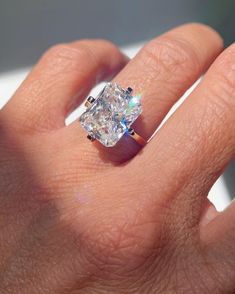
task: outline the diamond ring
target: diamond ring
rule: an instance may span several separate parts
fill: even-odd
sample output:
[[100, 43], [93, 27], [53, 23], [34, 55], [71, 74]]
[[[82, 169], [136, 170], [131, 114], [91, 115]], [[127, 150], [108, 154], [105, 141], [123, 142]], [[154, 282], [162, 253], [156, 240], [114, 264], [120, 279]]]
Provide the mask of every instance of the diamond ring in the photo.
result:
[[106, 85], [97, 97], [93, 98], [92, 96], [88, 97], [85, 103], [86, 111], [80, 116], [79, 120], [83, 128], [87, 131], [88, 135], [87, 138], [92, 141], [97, 140], [106, 147], [114, 147], [124, 134], [127, 134], [135, 140], [140, 145], [145, 145], [146, 141], [131, 128], [131, 126], [135, 120], [139, 117], [142, 111], [140, 100], [141, 96], [140, 95], [132, 96], [132, 88], [129, 87], [125, 90], [115, 83], [107, 83]]

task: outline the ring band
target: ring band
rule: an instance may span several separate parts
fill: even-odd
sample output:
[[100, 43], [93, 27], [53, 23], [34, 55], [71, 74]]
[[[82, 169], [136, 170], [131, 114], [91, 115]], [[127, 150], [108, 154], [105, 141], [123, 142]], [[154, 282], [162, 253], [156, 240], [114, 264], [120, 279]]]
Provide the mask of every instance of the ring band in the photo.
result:
[[144, 146], [147, 142], [130, 127], [133, 123], [140, 115], [142, 111], [142, 107], [140, 101], [141, 95], [132, 95], [133, 90], [130, 86], [125, 90], [115, 83], [107, 83], [106, 85], [96, 98], [89, 96], [85, 103], [86, 109], [84, 113], [80, 116], [79, 120], [83, 128], [87, 131], [88, 135], [87, 137], [92, 141], [97, 140], [106, 147], [114, 147], [124, 134], [128, 135], [136, 141], [139, 145]]

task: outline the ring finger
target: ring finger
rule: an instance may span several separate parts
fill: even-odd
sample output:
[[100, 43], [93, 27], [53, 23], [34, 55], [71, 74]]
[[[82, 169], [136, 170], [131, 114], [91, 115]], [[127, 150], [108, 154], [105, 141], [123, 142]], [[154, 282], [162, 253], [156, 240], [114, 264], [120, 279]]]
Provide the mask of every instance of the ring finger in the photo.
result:
[[[141, 117], [134, 123], [134, 127], [137, 132], [147, 140], [153, 133], [172, 106], [177, 100], [200, 76], [205, 71], [222, 49], [222, 40], [215, 31], [205, 25], [195, 24], [188, 24], [174, 29], [151, 41], [141, 50], [133, 60], [129, 62], [126, 66], [113, 80], [125, 88], [132, 87], [135, 93], [142, 93], [142, 97], [143, 111]], [[125, 137], [113, 148], [106, 148], [99, 144], [95, 144], [98, 148], [103, 158], [117, 162], [122, 162], [132, 157], [139, 150], [139, 146], [131, 138]], [[78, 124], [76, 122], [73, 126], [77, 135]], [[81, 131], [81, 136], [86, 137], [85, 133]], [[93, 147], [86, 147], [95, 152]], [[86, 145], [90, 145], [88, 141]]]

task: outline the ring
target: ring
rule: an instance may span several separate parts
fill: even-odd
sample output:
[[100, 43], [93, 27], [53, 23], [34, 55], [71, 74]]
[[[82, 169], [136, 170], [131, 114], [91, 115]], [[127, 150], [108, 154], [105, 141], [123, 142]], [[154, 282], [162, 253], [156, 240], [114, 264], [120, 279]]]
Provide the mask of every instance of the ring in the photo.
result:
[[135, 120], [139, 117], [142, 111], [141, 101], [141, 95], [132, 96], [133, 89], [129, 86], [126, 90], [115, 83], [107, 83], [106, 85], [96, 98], [89, 96], [85, 103], [86, 109], [84, 113], [80, 116], [79, 120], [83, 128], [87, 131], [88, 135], [87, 138], [92, 141], [97, 140], [106, 147], [114, 147], [124, 134], [127, 134], [143, 147], [146, 143], [145, 140], [131, 128], [131, 126]]

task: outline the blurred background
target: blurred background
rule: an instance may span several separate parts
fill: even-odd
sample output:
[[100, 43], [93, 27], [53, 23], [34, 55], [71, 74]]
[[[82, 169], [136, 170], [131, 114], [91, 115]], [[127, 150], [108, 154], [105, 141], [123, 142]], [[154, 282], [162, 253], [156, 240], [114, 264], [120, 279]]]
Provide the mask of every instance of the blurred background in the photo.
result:
[[[202, 22], [210, 25], [219, 31], [224, 38], [226, 47], [235, 40], [235, 0], [203, 0], [134, 0], [101, 0], [97, 1], [85, 0], [0, 0], [0, 34], [1, 38], [0, 55], [0, 108], [4, 105], [28, 72], [30, 68], [47, 48], [56, 43], [65, 42], [82, 38], [107, 38], [120, 46], [132, 57], [146, 41], [177, 25], [187, 22]], [[220, 179], [214, 194], [218, 197], [225, 199], [223, 203], [218, 202], [218, 207], [222, 209], [228, 204], [228, 200], [232, 199], [235, 194], [235, 164], [231, 164], [225, 172], [224, 177]]]
[[233, 42], [235, 31], [235, 19], [234, 15], [235, 7], [235, 0], [229, 0], [155, 0], [67, 0], [0, 0], [0, 34], [1, 38], [0, 57], [0, 70], [4, 71], [32, 64], [36, 62], [41, 53], [53, 44], [60, 42], [69, 41], [80, 38], [93, 38], [100, 37], [109, 39], [121, 46], [132, 43], [136, 43], [147, 40], [157, 35], [174, 26], [187, 22], [197, 21], [209, 24], [215, 28], [223, 35], [226, 44]]

